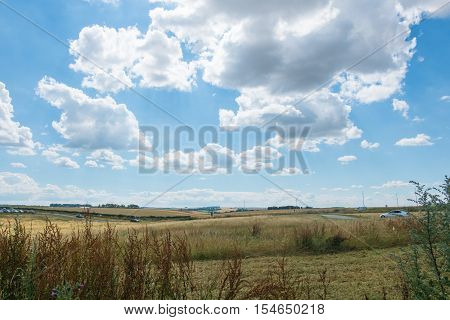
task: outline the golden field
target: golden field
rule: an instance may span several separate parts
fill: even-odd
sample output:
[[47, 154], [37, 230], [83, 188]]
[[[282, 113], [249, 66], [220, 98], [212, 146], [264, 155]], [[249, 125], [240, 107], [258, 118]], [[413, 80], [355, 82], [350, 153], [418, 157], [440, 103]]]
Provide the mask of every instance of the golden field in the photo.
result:
[[[289, 270], [288, 274], [293, 278], [291, 286], [298, 283], [299, 289], [292, 297], [304, 299], [323, 298], [324, 293], [327, 299], [361, 299], [402, 298], [397, 275], [398, 271], [395, 266], [394, 255], [401, 252], [401, 248], [409, 243], [408, 223], [400, 219], [381, 220], [376, 213], [337, 213], [332, 210], [320, 211], [314, 209], [315, 213], [304, 213], [289, 211], [282, 212], [265, 211], [241, 213], [236, 215], [224, 214], [211, 217], [202, 213], [202, 219], [195, 219], [188, 221], [143, 221], [136, 223], [125, 220], [117, 220], [94, 218], [89, 222], [89, 232], [102, 235], [110, 226], [121, 244], [130, 241], [130, 234], [135, 234], [139, 237], [145, 234], [150, 234], [163, 237], [169, 233], [173, 239], [185, 239], [194, 271], [192, 276], [197, 283], [207, 287], [210, 280], [219, 277], [216, 273], [239, 253], [243, 283], [267, 282], [264, 277], [273, 277], [270, 270], [276, 270], [281, 258]], [[58, 229], [58, 241], [63, 243], [65, 238], [74, 237], [80, 241], [79, 235], [86, 227], [86, 220], [47, 212], [46, 214], [0, 215], [0, 226], [4, 229], [14, 225], [16, 218], [29, 234], [32, 241], [43, 241], [43, 233], [48, 232], [49, 222]], [[258, 292], [254, 297], [262, 297], [261, 288], [257, 288], [232, 298], [248, 298], [249, 292]], [[165, 212], [161, 213], [169, 216], [172, 212]], [[270, 291], [264, 287], [265, 294]]]

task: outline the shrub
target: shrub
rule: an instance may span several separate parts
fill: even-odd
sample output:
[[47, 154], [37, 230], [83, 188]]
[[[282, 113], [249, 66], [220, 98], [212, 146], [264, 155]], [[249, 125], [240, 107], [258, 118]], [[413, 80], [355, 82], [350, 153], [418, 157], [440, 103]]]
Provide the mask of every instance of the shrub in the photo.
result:
[[445, 177], [445, 181], [439, 188], [428, 188], [415, 182], [412, 182], [416, 187], [417, 204], [422, 207], [423, 213], [414, 219], [414, 228], [412, 228], [411, 236], [412, 244], [404, 256], [399, 257], [399, 266], [403, 274], [404, 283], [406, 288], [403, 288], [403, 292], [407, 292], [410, 297], [416, 299], [447, 299], [449, 294], [450, 256], [450, 239], [449, 216], [450, 207], [449, 203], [450, 195], [450, 181], [449, 177]]
[[261, 235], [262, 229], [261, 223], [260, 223], [256, 221], [252, 224], [251, 228], [250, 233], [252, 237], [256, 238], [260, 236]]
[[326, 239], [326, 249], [327, 251], [336, 252], [340, 250], [342, 250], [342, 246], [341, 246], [344, 241], [347, 240], [339, 231], [338, 233]]
[[302, 251], [318, 253], [329, 252], [336, 252], [342, 250], [342, 243], [347, 239], [342, 234], [341, 227], [334, 225], [328, 225], [324, 223], [320, 225], [317, 223], [312, 224], [306, 224], [299, 227], [294, 230], [294, 239], [297, 250]]

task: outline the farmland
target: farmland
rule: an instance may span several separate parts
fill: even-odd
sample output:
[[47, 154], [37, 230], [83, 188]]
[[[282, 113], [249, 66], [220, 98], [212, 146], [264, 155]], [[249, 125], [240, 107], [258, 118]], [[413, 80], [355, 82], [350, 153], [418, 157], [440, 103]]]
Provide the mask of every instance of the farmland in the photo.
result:
[[[54, 209], [37, 210], [34, 214], [0, 215], [0, 221], [4, 242], [9, 231], [10, 237], [14, 237], [14, 226], [19, 223], [23, 236], [40, 248], [40, 243], [51, 252], [41, 253], [52, 261], [51, 249], [42, 243], [52, 241], [60, 250], [54, 253], [70, 265], [60, 264], [59, 277], [45, 280], [51, 283], [35, 285], [44, 287], [35, 292], [33, 298], [50, 298], [51, 287], [59, 287], [66, 283], [87, 282], [95, 280], [77, 280], [85, 271], [78, 271], [66, 280], [68, 269], [74, 263], [97, 265], [99, 273], [108, 272], [98, 265], [95, 256], [84, 257], [74, 256], [73, 252], [97, 242], [98, 250], [107, 250], [96, 254], [115, 261], [108, 262], [117, 273], [113, 290], [101, 296], [96, 296], [86, 288], [80, 298], [122, 298], [128, 286], [138, 284], [127, 284], [127, 265], [127, 250], [139, 250], [135, 253], [143, 259], [148, 254], [148, 259], [158, 267], [161, 256], [170, 255], [173, 259], [165, 268], [188, 268], [182, 272], [189, 273], [189, 281], [197, 285], [182, 294], [190, 298], [280, 298], [278, 289], [268, 289], [260, 283], [274, 281], [276, 277], [289, 275], [291, 283], [288, 287], [297, 289], [289, 293], [291, 298], [326, 298], [341, 299], [386, 298], [391, 299], [402, 298], [401, 285], [397, 280], [397, 270], [393, 255], [401, 254], [401, 248], [409, 243], [409, 225], [406, 220], [396, 219], [381, 220], [378, 216], [381, 211], [376, 210], [360, 213], [352, 209], [311, 209], [305, 212], [288, 210], [252, 211], [237, 213], [224, 213], [211, 218], [208, 214], [196, 212], [192, 213], [168, 210], [140, 209], [141, 217], [157, 217], [161, 220], [144, 220], [136, 224], [125, 219], [111, 219], [108, 214], [117, 215], [120, 209], [97, 209], [100, 217], [93, 216], [88, 220], [75, 218], [80, 209], [63, 211]], [[224, 276], [221, 272], [227, 270], [236, 276], [238, 266], [240, 288], [234, 288], [232, 283], [225, 284], [232, 287], [224, 290], [221, 285], [210, 281]], [[153, 298], [155, 293], [159, 298], [177, 298], [178, 296], [158, 291], [139, 294], [131, 298]], [[159, 245], [172, 252], [149, 252]], [[178, 253], [186, 260], [183, 266], [179, 266]], [[280, 270], [283, 274], [272, 274], [273, 270]], [[181, 281], [178, 272], [172, 277]], [[177, 220], [181, 217], [189, 216], [189, 220]], [[155, 277], [162, 271], [153, 270]], [[229, 296], [223, 296], [227, 289]], [[132, 266], [139, 271], [140, 266]], [[65, 252], [68, 256], [60, 257]]]
[[17, 208], [32, 210], [36, 213], [50, 214], [54, 213], [67, 214], [89, 213], [95, 215], [103, 215], [106, 217], [122, 216], [127, 217], [131, 216], [148, 217], [195, 217], [200, 218], [205, 215], [196, 211], [185, 211], [174, 209], [163, 209], [143, 208], [137, 209], [115, 208], [96, 208], [96, 207], [85, 209], [87, 208], [73, 207], [55, 207], [33, 206], [18, 206]]
[[[101, 208], [93, 207], [89, 208], [77, 207], [57, 207], [35, 206], [15, 206], [15, 208], [33, 212], [41, 216], [47, 216], [50, 218], [58, 216], [67, 216], [67, 218], [74, 218], [78, 214], [89, 214], [96, 218], [113, 219], [122, 219], [127, 220], [133, 216], [139, 217], [144, 219], [147, 218], [152, 222], [156, 219], [165, 220], [178, 219], [182, 220], [211, 218], [209, 212], [184, 209], [177, 209], [141, 208], [137, 209], [117, 208]], [[378, 217], [380, 213], [392, 210], [398, 208], [392, 208], [369, 208], [362, 213], [353, 208], [337, 208], [281, 209], [277, 210], [255, 209], [239, 211], [235, 211], [224, 208], [213, 214], [215, 218], [245, 217], [254, 216], [289, 216], [302, 214], [305, 218], [306, 215], [313, 217], [319, 215], [335, 214], [342, 215], [350, 215], [354, 217], [365, 217], [374, 216]], [[417, 207], [409, 207], [408, 211], [415, 211]]]

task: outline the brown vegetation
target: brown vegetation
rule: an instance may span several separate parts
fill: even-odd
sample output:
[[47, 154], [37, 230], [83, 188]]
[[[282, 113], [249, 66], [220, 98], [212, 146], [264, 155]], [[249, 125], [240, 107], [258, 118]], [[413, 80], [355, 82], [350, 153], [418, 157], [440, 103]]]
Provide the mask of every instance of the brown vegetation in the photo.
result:
[[[223, 262], [209, 264], [209, 269], [205, 271], [198, 260], [212, 259], [217, 255], [207, 256], [217, 244], [202, 242], [202, 238], [191, 230], [127, 230], [125, 237], [108, 224], [103, 230], [93, 229], [90, 221], [86, 220], [84, 227], [67, 235], [63, 234], [57, 225], [49, 221], [42, 230], [34, 234], [26, 230], [18, 219], [3, 226], [0, 230], [0, 297], [4, 299], [237, 299], [298, 299], [329, 298], [331, 278], [329, 270], [325, 267], [320, 268], [314, 273], [303, 273], [290, 267], [286, 255], [335, 252], [366, 248], [372, 245], [378, 245], [382, 234], [384, 240], [382, 246], [392, 246], [406, 241], [399, 234], [406, 231], [407, 227], [403, 221], [357, 222], [345, 223], [345, 230], [335, 224], [312, 222], [291, 229], [287, 232], [280, 256], [268, 263], [266, 271], [249, 275], [246, 266], [244, 246], [233, 245], [230, 250], [222, 251]], [[242, 226], [246, 231], [242, 236], [259, 239], [265, 236], [274, 236], [276, 231], [254, 220], [249, 226]], [[396, 236], [386, 237], [386, 232], [393, 229], [397, 230]], [[224, 236], [219, 227], [216, 231], [218, 236]], [[263, 256], [267, 249], [259, 246]], [[255, 247], [251, 254], [258, 254]], [[210, 239], [207, 234], [205, 241]]]

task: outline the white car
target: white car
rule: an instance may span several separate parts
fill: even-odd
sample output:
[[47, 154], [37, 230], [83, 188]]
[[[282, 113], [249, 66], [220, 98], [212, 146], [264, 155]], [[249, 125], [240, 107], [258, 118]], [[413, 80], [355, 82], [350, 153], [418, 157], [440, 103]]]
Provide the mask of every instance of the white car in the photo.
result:
[[381, 213], [380, 218], [386, 218], [403, 217], [409, 217], [409, 213], [405, 211], [401, 210], [392, 210], [392, 211], [385, 213], [382, 214]]

